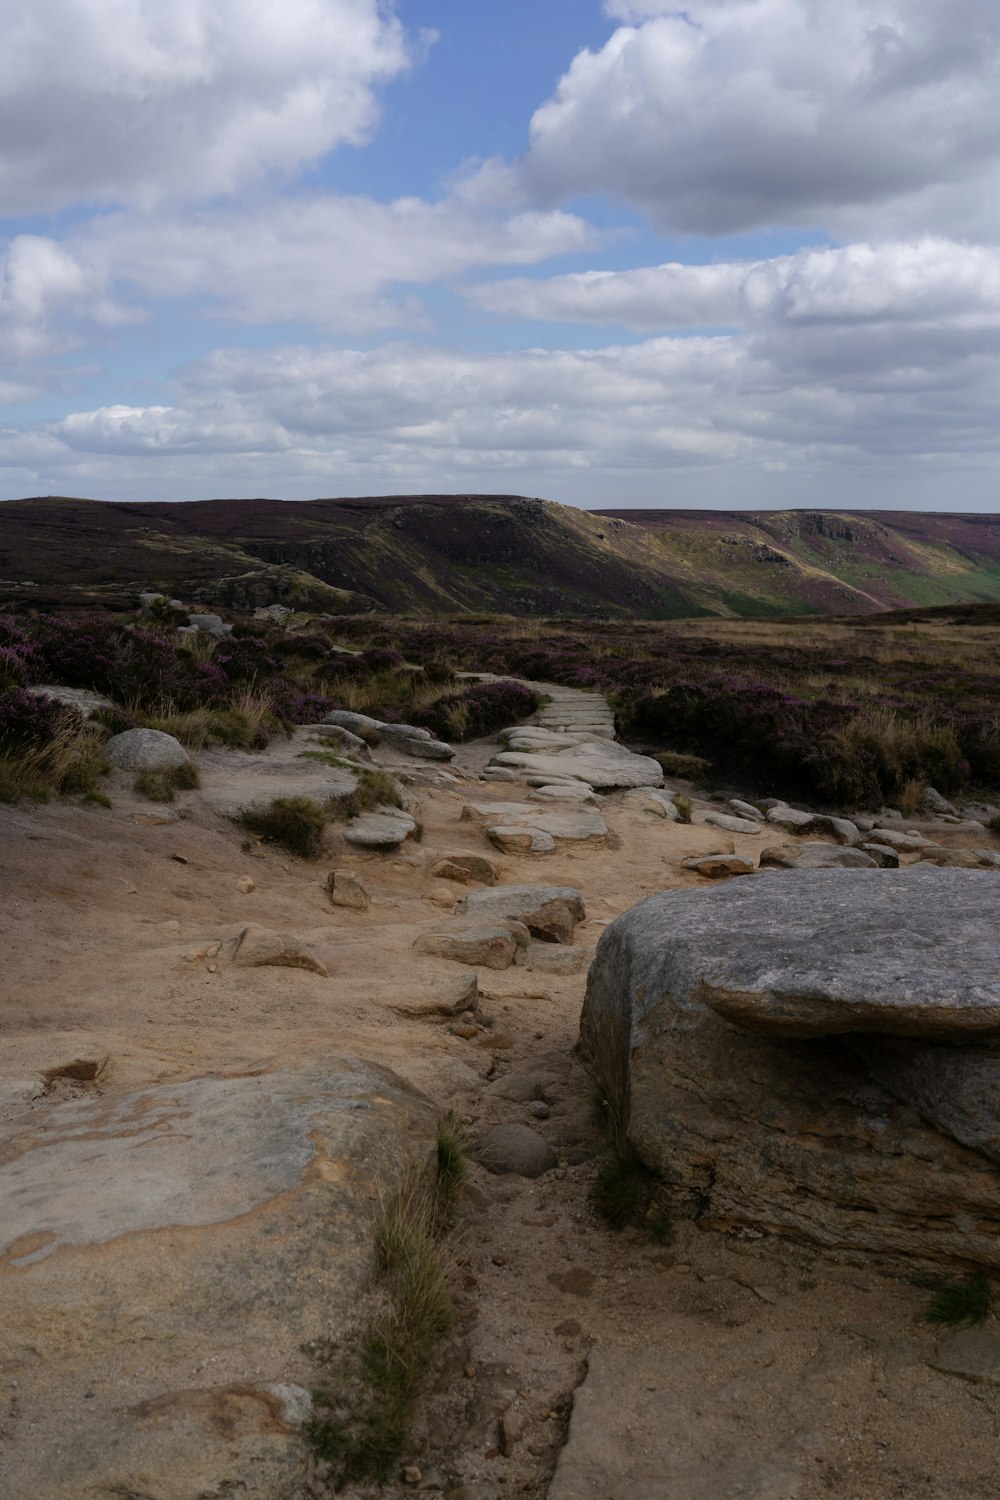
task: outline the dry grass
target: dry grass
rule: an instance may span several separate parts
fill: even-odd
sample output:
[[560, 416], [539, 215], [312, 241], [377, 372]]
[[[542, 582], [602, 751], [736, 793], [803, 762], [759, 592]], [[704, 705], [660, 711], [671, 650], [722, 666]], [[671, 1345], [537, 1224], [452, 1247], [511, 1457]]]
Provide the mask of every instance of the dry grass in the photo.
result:
[[27, 748], [0, 743], [0, 802], [13, 803], [24, 797], [43, 802], [52, 796], [78, 794], [94, 805], [109, 805], [107, 797], [100, 791], [100, 779], [112, 769], [102, 752], [106, 733], [100, 725], [70, 721], [61, 725], [51, 739], [42, 745]]
[[277, 726], [273, 700], [267, 692], [245, 688], [224, 708], [200, 707], [184, 711], [167, 701], [152, 713], [140, 711], [133, 703], [128, 710], [137, 723], [173, 735], [186, 747], [197, 751], [213, 744], [221, 744], [233, 748], [256, 748], [265, 743]]

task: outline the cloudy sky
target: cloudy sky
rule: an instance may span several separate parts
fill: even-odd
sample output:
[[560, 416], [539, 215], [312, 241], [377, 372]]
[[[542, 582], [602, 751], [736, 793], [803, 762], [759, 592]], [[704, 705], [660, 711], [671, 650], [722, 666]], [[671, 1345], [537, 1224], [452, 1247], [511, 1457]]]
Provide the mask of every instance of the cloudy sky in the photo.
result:
[[688, 0], [460, 0], [0, 0], [0, 497], [56, 492], [122, 500], [272, 495], [290, 498], [417, 491], [511, 491], [586, 505], [716, 506], [817, 505], [1000, 511], [1000, 9], [995, 0]]

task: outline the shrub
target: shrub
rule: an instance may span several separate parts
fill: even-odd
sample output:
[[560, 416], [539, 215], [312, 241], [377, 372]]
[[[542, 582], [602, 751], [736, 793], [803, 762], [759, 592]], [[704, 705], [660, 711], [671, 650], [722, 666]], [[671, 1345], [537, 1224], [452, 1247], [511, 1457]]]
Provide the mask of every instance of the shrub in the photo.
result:
[[707, 776], [711, 769], [711, 762], [699, 756], [669, 751], [656, 753], [653, 758], [658, 762], [666, 775], [692, 780], [699, 780]]
[[992, 1301], [991, 1282], [984, 1272], [974, 1272], [962, 1279], [944, 1279], [928, 1305], [925, 1315], [927, 1321], [937, 1324], [956, 1326], [982, 1323], [990, 1313]]
[[683, 824], [690, 824], [692, 820], [693, 806], [690, 798], [683, 794], [676, 794], [673, 799], [676, 808], [679, 816], [679, 822]]
[[316, 858], [322, 850], [326, 823], [326, 813], [317, 803], [306, 797], [277, 798], [265, 807], [247, 807], [238, 813], [235, 820], [247, 830], [304, 858]]
[[459, 693], [442, 697], [417, 714], [419, 723], [444, 739], [462, 741], [489, 735], [499, 729], [524, 720], [537, 710], [541, 701], [538, 694], [521, 683], [509, 679], [496, 682], [474, 683]]
[[78, 793], [86, 794], [96, 790], [99, 779], [111, 769], [102, 753], [103, 730], [89, 724], [74, 710], [47, 698], [15, 689], [0, 693], [0, 802], [16, 802], [22, 795], [44, 801], [51, 795]]
[[188, 790], [196, 788], [200, 785], [200, 775], [197, 767], [191, 761], [176, 766], [143, 772], [138, 775], [133, 783], [135, 791], [150, 800], [168, 803], [173, 802], [176, 790]]

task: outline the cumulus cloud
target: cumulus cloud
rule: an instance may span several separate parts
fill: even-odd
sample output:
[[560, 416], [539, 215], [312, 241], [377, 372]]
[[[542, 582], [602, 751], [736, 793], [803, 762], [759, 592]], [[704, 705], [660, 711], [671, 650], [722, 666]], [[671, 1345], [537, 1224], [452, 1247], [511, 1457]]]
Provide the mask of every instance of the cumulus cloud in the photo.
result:
[[1000, 158], [1000, 98], [995, 83], [1000, 56], [1000, 13], [991, 0], [876, 0], [693, 0], [683, 8], [631, 0], [613, 0], [610, 15], [638, 23], [619, 27], [601, 50], [579, 52], [550, 99], [536, 111], [520, 176], [529, 191], [548, 202], [598, 190], [630, 199], [667, 227], [716, 235], [766, 225], [828, 223], [933, 230], [945, 222], [976, 234], [997, 228], [997, 165]]
[[23, 0], [1, 0], [5, 39], [0, 54], [0, 215], [35, 213], [86, 201], [148, 203], [230, 193], [270, 173], [292, 173], [340, 144], [363, 142], [377, 119], [376, 88], [408, 66], [407, 38], [387, 5], [375, 0], [281, 0], [281, 4], [249, 4], [241, 0]]
[[668, 328], [733, 325], [749, 328], [838, 324], [854, 330], [860, 325], [888, 323], [912, 328], [934, 324], [962, 334], [1000, 326], [1000, 250], [927, 237], [917, 241], [808, 249], [773, 259], [700, 265], [673, 263], [621, 272], [592, 271], [542, 279], [512, 278], [471, 288], [469, 295], [484, 309], [539, 319], [619, 325], [645, 332]]
[[512, 215], [475, 211], [453, 197], [433, 203], [411, 197], [386, 204], [368, 199], [302, 195], [233, 209], [165, 215], [118, 214], [99, 221], [80, 238], [80, 255], [102, 275], [151, 298], [204, 298], [213, 314], [239, 323], [304, 322], [329, 331], [356, 333], [421, 321], [421, 308], [397, 289], [453, 278], [473, 267], [530, 264], [547, 257], [584, 248], [595, 239], [582, 219], [561, 211], [523, 212]]

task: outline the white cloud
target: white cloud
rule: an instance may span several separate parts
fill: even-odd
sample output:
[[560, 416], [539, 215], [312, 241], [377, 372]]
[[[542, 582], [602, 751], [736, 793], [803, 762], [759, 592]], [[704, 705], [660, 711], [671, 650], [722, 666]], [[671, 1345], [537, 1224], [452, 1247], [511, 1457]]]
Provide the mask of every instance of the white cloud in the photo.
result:
[[265, 174], [294, 172], [342, 143], [361, 143], [377, 119], [376, 87], [408, 66], [406, 39], [399, 23], [379, 0], [281, 0], [280, 5], [244, 0], [21, 0], [0, 0], [4, 44], [0, 52], [0, 216], [46, 211], [85, 201], [152, 203], [163, 199], [192, 200], [235, 191]]
[[595, 239], [583, 220], [559, 210], [508, 215], [475, 211], [453, 198], [434, 203], [412, 198], [385, 204], [368, 199], [313, 195], [252, 204], [228, 211], [214, 210], [167, 215], [118, 214], [99, 221], [79, 239], [79, 253], [110, 282], [112, 278], [148, 298], [206, 298], [212, 314], [245, 324], [295, 320], [330, 331], [356, 333], [421, 321], [421, 305], [398, 295], [398, 289], [453, 278], [476, 266], [530, 264], [551, 255], [580, 250]]
[[807, 327], [836, 323], [850, 329], [859, 325], [896, 324], [902, 341], [911, 330], [932, 324], [961, 334], [1000, 326], [1000, 250], [928, 237], [917, 241], [811, 249], [767, 260], [700, 265], [674, 263], [620, 272], [589, 271], [544, 279], [513, 278], [471, 287], [469, 294], [484, 309], [538, 319], [618, 325], [645, 332], [670, 328], [729, 325], [758, 330], [781, 325]]
[[666, 227], [717, 234], [771, 224], [840, 223], [854, 231], [955, 228], [985, 234], [997, 228], [1000, 97], [995, 84], [1000, 57], [1000, 9], [985, 0], [790, 0], [692, 0], [684, 7], [616, 0], [609, 13], [640, 24], [619, 27], [601, 50], [579, 52], [553, 95], [533, 116], [530, 148], [521, 165], [522, 181], [537, 198], [550, 201], [601, 190], [634, 201]]

